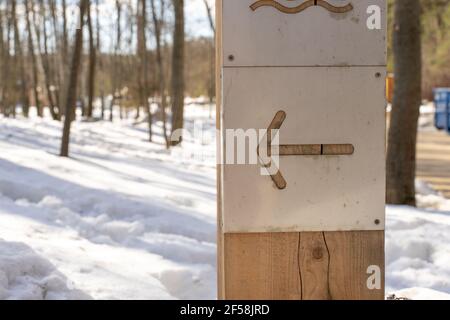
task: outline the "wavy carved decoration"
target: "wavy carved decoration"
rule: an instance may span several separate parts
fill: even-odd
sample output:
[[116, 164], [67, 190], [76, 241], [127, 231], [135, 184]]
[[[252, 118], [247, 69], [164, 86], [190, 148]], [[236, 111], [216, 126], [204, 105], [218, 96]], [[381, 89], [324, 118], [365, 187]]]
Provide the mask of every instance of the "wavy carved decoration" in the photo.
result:
[[296, 14], [301, 12], [312, 6], [318, 6], [322, 7], [331, 12], [336, 13], [345, 13], [353, 10], [353, 5], [350, 3], [344, 6], [338, 7], [331, 4], [324, 0], [308, 0], [299, 5], [295, 7], [288, 7], [274, 0], [258, 0], [249, 7], [254, 11], [261, 7], [265, 7], [269, 6], [274, 8], [281, 12], [288, 14]]

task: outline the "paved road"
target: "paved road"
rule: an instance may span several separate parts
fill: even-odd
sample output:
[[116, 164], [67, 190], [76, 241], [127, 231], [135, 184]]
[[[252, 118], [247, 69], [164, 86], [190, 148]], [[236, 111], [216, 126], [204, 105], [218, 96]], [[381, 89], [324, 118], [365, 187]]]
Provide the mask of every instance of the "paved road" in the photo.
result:
[[433, 189], [439, 191], [448, 198], [450, 198], [450, 135], [441, 131], [428, 130], [424, 131], [420, 131], [418, 136], [417, 167], [417, 177], [429, 183]]

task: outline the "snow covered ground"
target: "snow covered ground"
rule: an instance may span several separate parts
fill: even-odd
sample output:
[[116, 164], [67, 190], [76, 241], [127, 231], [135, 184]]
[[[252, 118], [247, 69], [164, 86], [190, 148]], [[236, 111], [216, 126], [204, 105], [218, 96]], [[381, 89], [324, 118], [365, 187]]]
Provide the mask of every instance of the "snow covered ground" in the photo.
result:
[[[216, 262], [215, 235], [215, 159], [207, 156], [214, 156], [214, 144], [186, 143], [188, 149], [205, 149], [205, 159], [189, 159], [189, 154], [178, 148], [168, 153], [162, 145], [161, 132], [157, 130], [154, 144], [147, 142], [146, 124], [133, 125], [133, 121], [88, 123], [78, 122], [73, 125], [72, 159], [63, 159], [57, 156], [61, 132], [60, 123], [45, 119], [31, 119], [0, 119], [0, 298], [74, 298], [89, 297], [97, 299], [129, 299], [216, 298], [215, 266]], [[208, 109], [196, 108], [196, 119], [203, 118], [206, 125], [214, 126], [214, 121], [208, 119]], [[194, 124], [188, 111], [188, 128], [192, 128]]]
[[387, 206], [386, 246], [386, 290], [388, 294], [415, 299], [450, 299], [450, 201], [437, 194], [422, 183], [418, 181], [417, 186], [418, 209], [404, 206]]
[[[214, 299], [216, 295], [215, 200], [215, 153], [214, 120], [209, 118], [209, 108], [193, 104], [187, 107], [187, 127], [191, 133], [198, 132], [199, 120], [207, 131], [203, 136], [193, 135], [184, 142], [183, 148], [175, 148], [169, 152], [163, 147], [160, 126], [156, 129], [156, 143], [147, 143], [146, 124], [135, 124], [130, 120], [120, 122], [74, 123], [70, 159], [61, 159], [58, 154], [62, 124], [46, 119], [0, 119], [0, 299], [176, 299]], [[416, 299], [433, 298], [450, 299], [450, 202], [418, 182], [420, 208], [387, 207], [386, 258], [387, 294]]]

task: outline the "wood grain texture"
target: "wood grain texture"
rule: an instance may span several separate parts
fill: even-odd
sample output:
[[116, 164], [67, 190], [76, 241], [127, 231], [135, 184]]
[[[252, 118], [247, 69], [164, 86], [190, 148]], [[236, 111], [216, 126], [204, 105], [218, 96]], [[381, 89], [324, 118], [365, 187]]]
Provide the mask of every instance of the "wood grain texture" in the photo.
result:
[[299, 272], [304, 280], [302, 283], [302, 299], [313, 300], [328, 300], [330, 296], [328, 278], [328, 271], [330, 258], [327, 246], [322, 232], [316, 232], [306, 233], [307, 232], [299, 234], [299, 249], [298, 253], [299, 259]]
[[257, 234], [225, 234], [225, 249], [224, 253], [225, 261], [225, 299], [250, 299], [254, 300], [267, 299], [275, 300], [282, 299], [301, 299], [301, 283], [300, 274], [298, 270], [298, 255], [299, 233], [282, 233], [278, 234], [270, 233], [259, 233]]
[[[384, 231], [364, 231], [360, 232], [326, 232], [325, 237], [330, 255], [329, 280], [331, 299], [347, 299], [370, 300], [384, 299], [384, 267]], [[380, 267], [382, 275], [381, 282], [381, 290], [368, 290], [366, 284], [368, 276], [367, 269], [370, 265], [375, 265]]]
[[379, 265], [384, 276], [384, 231], [365, 231], [363, 232], [323, 232], [281, 233], [225, 234], [224, 239], [224, 299], [246, 299], [326, 300], [330, 299], [339, 300], [355, 300], [359, 299], [368, 300], [384, 299], [384, 279], [380, 290], [371, 290], [367, 288], [367, 268], [371, 265]]
[[[278, 155], [283, 156], [296, 156], [319, 155], [352, 155], [355, 149], [353, 145], [349, 144], [314, 144], [310, 145], [300, 144], [294, 145], [279, 145], [278, 148], [279, 148]], [[276, 155], [276, 153], [271, 151], [271, 154]]]
[[355, 149], [353, 145], [351, 144], [323, 144], [322, 147], [322, 155], [351, 155], [354, 153]]
[[279, 148], [279, 155], [282, 156], [305, 155], [321, 155], [322, 149], [322, 145], [318, 144], [304, 145], [298, 144], [296, 145], [280, 145]]

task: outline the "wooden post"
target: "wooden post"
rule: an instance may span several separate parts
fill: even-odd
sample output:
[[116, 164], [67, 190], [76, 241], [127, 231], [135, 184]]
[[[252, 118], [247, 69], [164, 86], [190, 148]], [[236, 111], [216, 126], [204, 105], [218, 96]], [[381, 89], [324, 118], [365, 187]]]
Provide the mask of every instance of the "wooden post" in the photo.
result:
[[[288, 107], [287, 120], [280, 130], [281, 142], [286, 137], [288, 144], [281, 145], [279, 153], [282, 157], [280, 168], [287, 182], [286, 190], [277, 189], [269, 177], [258, 177], [259, 167], [217, 164], [218, 255], [218, 299], [289, 299], [296, 300], [319, 299], [384, 299], [384, 131], [384, 92], [385, 48], [385, 27], [381, 30], [364, 30], [369, 5], [374, 3], [381, 8], [382, 20], [385, 24], [385, 0], [361, 1], [361, 5], [336, 6], [336, 1], [307, 1], [297, 7], [286, 1], [216, 0], [216, 70], [217, 130], [223, 134], [217, 138], [219, 158], [224, 158], [224, 128], [267, 128], [277, 109]], [[337, 39], [331, 46], [355, 46], [327, 52], [318, 52], [314, 58], [315, 35], [310, 37], [298, 27], [302, 18], [311, 23], [310, 34], [315, 32], [326, 41]], [[230, 39], [232, 27], [224, 27], [232, 16], [247, 22], [245, 26], [239, 25], [240, 20], [228, 23], [240, 30], [243, 40]], [[278, 33], [284, 38], [266, 50], [259, 47], [261, 38], [270, 46], [271, 35]], [[319, 121], [329, 120], [327, 108], [337, 121], [324, 124], [326, 132], [312, 132]], [[315, 92], [313, 85], [302, 91], [303, 76], [307, 82], [314, 82], [325, 87], [321, 92]], [[257, 191], [249, 191], [240, 196], [227, 185], [235, 182], [234, 189], [251, 189], [258, 185]], [[270, 32], [264, 37], [253, 33], [261, 25], [251, 19], [266, 21], [260, 32]], [[349, 38], [367, 35], [370, 39], [352, 39], [364, 43], [356, 44]], [[238, 121], [231, 120], [237, 109], [241, 110]], [[322, 100], [317, 103], [304, 97], [309, 95]], [[249, 41], [242, 50], [235, 50], [245, 40]], [[245, 51], [259, 52], [253, 59]], [[307, 102], [314, 105], [311, 110], [301, 104]], [[318, 106], [324, 108], [320, 115], [314, 113]], [[360, 48], [371, 41], [373, 45], [365, 50]], [[293, 33], [285, 33], [281, 26], [287, 26]], [[245, 113], [251, 113], [256, 120], [249, 120]], [[273, 20], [275, 32], [271, 33], [270, 24]], [[253, 91], [253, 84], [260, 89], [247, 93], [241, 90]], [[360, 106], [364, 101], [371, 105], [366, 108]], [[353, 131], [346, 128], [349, 123], [354, 125]], [[275, 83], [282, 87], [267, 89]], [[354, 110], [343, 106], [355, 104]], [[341, 120], [339, 112], [349, 121]], [[377, 168], [367, 173], [371, 165]], [[329, 105], [335, 101], [339, 108]], [[318, 190], [308, 191], [310, 185]], [[303, 130], [312, 121], [311, 128]], [[289, 40], [298, 43], [287, 45]], [[224, 48], [224, 41], [231, 46]], [[310, 152], [315, 145], [317, 152]]]

